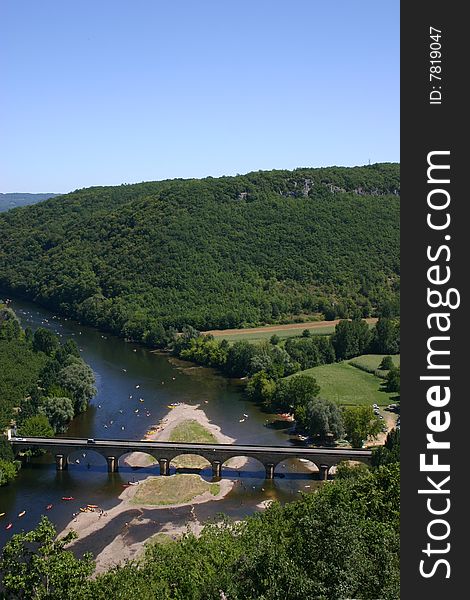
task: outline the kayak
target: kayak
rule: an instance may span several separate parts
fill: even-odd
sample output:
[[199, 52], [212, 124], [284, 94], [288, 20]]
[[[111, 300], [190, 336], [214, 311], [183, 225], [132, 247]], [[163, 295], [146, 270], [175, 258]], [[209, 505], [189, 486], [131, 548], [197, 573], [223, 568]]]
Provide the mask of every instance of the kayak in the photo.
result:
[[67, 501], [74, 500], [74, 497], [62, 497], [62, 500]]
[[19, 518], [23, 517], [26, 513], [26, 511], [24, 510], [22, 511], [18, 514], [18, 518]]
[[48, 510], [52, 509], [53, 505], [54, 504], [49, 504], [46, 506], [46, 510]]
[[0, 513], [0, 518], [4, 516], [4, 515], [7, 513], [4, 512]]
[[10, 523], [4, 528], [7, 530], [11, 529], [13, 525], [14, 524]]
[[87, 507], [90, 508], [98, 508], [98, 505], [94, 505], [88, 504]]

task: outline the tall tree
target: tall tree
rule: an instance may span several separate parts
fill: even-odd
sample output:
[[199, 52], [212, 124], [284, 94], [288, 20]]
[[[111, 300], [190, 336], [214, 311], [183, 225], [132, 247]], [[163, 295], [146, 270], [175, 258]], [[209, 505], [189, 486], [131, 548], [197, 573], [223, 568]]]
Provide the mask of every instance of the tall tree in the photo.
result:
[[298, 420], [300, 425], [312, 438], [317, 439], [321, 442], [336, 440], [344, 436], [344, 429], [340, 410], [334, 402], [325, 399], [315, 398], [308, 402], [305, 406], [298, 407], [295, 413], [296, 420]]
[[60, 433], [66, 431], [67, 426], [74, 416], [74, 408], [73, 401], [67, 397], [46, 397], [41, 400], [39, 408], [39, 413], [45, 415], [56, 432]]
[[371, 334], [368, 325], [365, 321], [359, 320], [348, 321], [344, 320], [336, 324], [335, 332], [332, 338], [332, 343], [335, 349], [337, 360], [345, 360], [365, 353], [369, 346], [371, 339]]
[[342, 416], [347, 439], [348, 439], [353, 447], [360, 448], [369, 436], [375, 437], [380, 432], [381, 426], [379, 419], [375, 416], [371, 406], [360, 406], [358, 407], [344, 407]]

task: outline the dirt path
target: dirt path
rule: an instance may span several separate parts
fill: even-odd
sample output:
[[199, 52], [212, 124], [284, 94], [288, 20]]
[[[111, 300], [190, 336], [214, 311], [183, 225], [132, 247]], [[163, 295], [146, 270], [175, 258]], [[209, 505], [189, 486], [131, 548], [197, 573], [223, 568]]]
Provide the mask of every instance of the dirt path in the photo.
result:
[[[201, 332], [204, 334], [210, 334], [216, 337], [222, 337], [225, 335], [239, 335], [256, 333], [273, 332], [279, 331], [313, 329], [335, 326], [340, 322], [340, 318], [335, 320], [327, 321], [318, 321], [302, 323], [296, 323], [281, 325], [274, 325], [252, 328], [218, 330], [212, 330]], [[369, 324], [375, 324], [378, 319], [376, 318], [368, 318], [364, 320]]]
[[[393, 413], [382, 409], [380, 409], [380, 414], [382, 414], [384, 418], [383, 421], [387, 427], [389, 431], [394, 428], [395, 428], [398, 417], [397, 413]], [[367, 443], [367, 447], [372, 447], [384, 445], [388, 434], [388, 432], [381, 432], [376, 439], [370, 439]]]

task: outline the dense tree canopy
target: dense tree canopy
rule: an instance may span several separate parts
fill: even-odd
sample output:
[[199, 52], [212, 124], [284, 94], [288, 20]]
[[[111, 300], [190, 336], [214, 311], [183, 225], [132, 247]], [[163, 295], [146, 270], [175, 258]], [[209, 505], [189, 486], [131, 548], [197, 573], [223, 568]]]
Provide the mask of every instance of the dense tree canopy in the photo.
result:
[[[23, 331], [15, 314], [10, 308], [0, 304], [0, 362], [1, 366], [0, 387], [0, 431], [14, 422], [23, 436], [51, 436], [58, 432], [64, 432], [73, 417], [87, 408], [89, 401], [96, 392], [94, 385], [94, 375], [90, 367], [82, 360], [76, 342], [68, 340], [61, 344], [59, 337], [51, 331], [44, 328], [38, 328], [34, 333], [30, 330]], [[7, 451], [4, 436], [0, 433], [0, 459], [12, 465], [11, 467], [3, 465], [0, 485], [7, 482], [16, 471], [13, 472], [13, 455]]]
[[192, 325], [202, 330], [290, 320], [321, 312], [342, 317], [365, 316], [397, 302], [399, 282], [399, 169], [397, 164], [379, 164], [353, 168], [300, 169], [293, 171], [254, 172], [243, 176], [155, 182], [121, 186], [89, 188], [0, 215], [0, 286], [88, 323], [152, 345], [160, 345], [169, 327]]

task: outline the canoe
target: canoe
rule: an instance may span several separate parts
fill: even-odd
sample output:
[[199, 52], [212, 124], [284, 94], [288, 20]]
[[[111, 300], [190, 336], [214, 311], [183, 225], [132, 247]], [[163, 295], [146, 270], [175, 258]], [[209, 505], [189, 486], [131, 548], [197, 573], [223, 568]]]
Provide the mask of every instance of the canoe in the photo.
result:
[[88, 504], [87, 507], [90, 508], [98, 508], [98, 505], [94, 505]]
[[53, 505], [54, 504], [49, 504], [46, 506], [46, 510], [48, 510], [52, 509]]
[[4, 515], [7, 513], [4, 512], [0, 513], [0, 518], [4, 516]]
[[19, 518], [23, 517], [26, 513], [26, 511], [24, 510], [22, 511], [18, 514], [18, 518]]
[[86, 512], [89, 510], [86, 508], [80, 507], [80, 511], [82, 512]]
[[11, 529], [13, 525], [14, 524], [10, 523], [4, 528], [7, 530]]
[[74, 497], [62, 497], [62, 500], [67, 501], [74, 500]]

